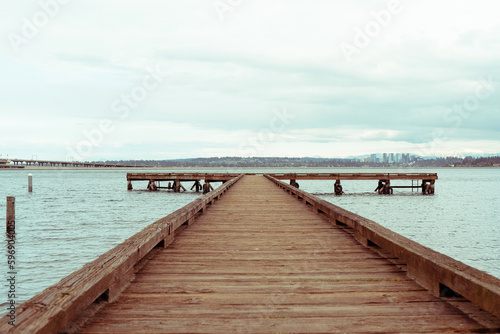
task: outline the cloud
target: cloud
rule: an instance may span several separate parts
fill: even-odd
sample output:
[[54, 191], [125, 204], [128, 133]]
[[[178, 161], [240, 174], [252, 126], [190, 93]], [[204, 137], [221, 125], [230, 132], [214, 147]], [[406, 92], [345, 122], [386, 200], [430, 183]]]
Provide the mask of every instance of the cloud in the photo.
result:
[[[83, 134], [107, 118], [115, 122], [115, 129], [94, 153], [96, 157], [133, 158], [140, 155], [144, 158], [193, 157], [199, 155], [237, 155], [239, 144], [267, 129], [276, 109], [286, 108], [296, 116], [279, 135], [258, 154], [309, 155], [308, 151], [316, 151], [318, 155], [339, 156], [350, 150], [381, 151], [385, 148], [409, 152], [435, 140], [436, 130], [442, 133], [437, 151], [461, 150], [461, 145], [490, 152], [499, 135], [500, 69], [500, 25], [496, 17], [497, 2], [488, 0], [473, 4], [447, 1], [401, 1], [402, 10], [348, 63], [338, 46], [343, 42], [352, 44], [358, 31], [374, 20], [374, 15], [387, 9], [388, 1], [336, 2], [321, 0], [311, 2], [279, 0], [271, 3], [261, 0], [243, 2], [221, 20], [210, 1], [190, 0], [180, 2], [152, 0], [142, 4], [112, 0], [104, 2], [90, 0], [68, 4], [15, 54], [5, 38], [0, 57], [0, 88], [3, 94], [0, 109], [10, 115], [9, 122], [0, 123], [0, 133], [5, 138], [15, 130], [26, 135], [4, 153], [27, 152], [30, 143], [38, 142], [36, 149], [64, 160], [66, 145], [80, 141]], [[142, 85], [149, 68], [161, 67], [163, 81], [123, 117], [114, 112], [113, 103]], [[22, 33], [24, 18], [30, 20], [40, 6], [11, 3], [0, 12], [0, 33], [6, 37], [10, 32]], [[492, 76], [494, 90], [470, 111], [457, 111], [455, 106], [470, 102], [482, 81]], [[42, 121], [47, 132], [37, 130], [33, 120]]]

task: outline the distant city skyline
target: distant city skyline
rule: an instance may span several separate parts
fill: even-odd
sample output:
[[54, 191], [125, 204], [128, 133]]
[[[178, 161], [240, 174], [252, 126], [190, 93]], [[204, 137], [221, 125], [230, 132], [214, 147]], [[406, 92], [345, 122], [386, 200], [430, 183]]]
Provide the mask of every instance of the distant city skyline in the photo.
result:
[[[500, 157], [500, 153], [493, 154], [465, 155], [443, 156], [422, 156], [410, 153], [376, 153], [359, 155], [355, 156], [339, 157], [304, 156], [300, 157], [252, 157], [256, 159], [266, 158], [291, 159], [320, 159], [325, 160], [329, 159], [352, 160], [356, 160], [368, 163], [397, 164], [407, 164], [420, 159], [457, 158], [461, 159], [466, 158], [477, 158]], [[98, 162], [113, 161], [117, 162], [122, 160], [127, 161], [141, 161], [145, 160], [156, 161], [174, 161], [185, 160], [208, 159], [214, 159], [237, 158], [237, 156], [215, 156], [211, 157], [193, 157], [173, 159], [104, 159], [79, 161], [83, 162], [87, 161], [92, 162]], [[0, 162], [4, 163], [9, 162], [12, 164], [16, 161], [18, 162], [23, 161], [28, 162], [39, 161], [62, 162], [79, 162], [73, 159], [63, 160], [40, 158], [36, 155], [27, 158], [23, 157], [10, 157], [7, 155], [0, 154]], [[245, 159], [250, 159], [243, 157], [238, 157]]]
[[40, 0], [33, 2], [9, 2], [0, 9], [0, 108], [3, 117], [0, 123], [0, 154], [14, 158], [37, 157], [49, 160], [168, 159], [223, 156], [303, 157], [316, 156], [335, 158], [384, 152], [408, 153], [424, 156], [441, 156], [494, 154], [500, 151], [500, 22], [497, 17], [498, 1], [486, 0], [478, 2], [389, 0], [341, 2], [327, 0], [221, 1], [190, 0], [186, 1], [152, 0], [141, 2]]

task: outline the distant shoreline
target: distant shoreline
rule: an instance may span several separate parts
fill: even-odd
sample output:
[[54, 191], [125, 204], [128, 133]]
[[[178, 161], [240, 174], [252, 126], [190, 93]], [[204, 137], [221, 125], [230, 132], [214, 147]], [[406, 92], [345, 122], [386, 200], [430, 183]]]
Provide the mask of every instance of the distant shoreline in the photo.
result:
[[299, 170], [312, 169], [322, 170], [341, 169], [385, 169], [389, 170], [400, 169], [457, 169], [470, 168], [493, 169], [498, 169], [500, 166], [471, 166], [449, 167], [445, 166], [437, 167], [396, 167], [398, 166], [390, 167], [167, 167], [109, 167], [70, 167], [30, 166], [25, 166], [25, 168], [0, 168], [0, 171], [7, 170], [25, 171], [39, 170], [97, 170], [101, 171], [106, 170], [112, 171], [149, 170], [211, 170], [218, 169], [227, 170], [234, 169], [238, 170], [267, 169]]

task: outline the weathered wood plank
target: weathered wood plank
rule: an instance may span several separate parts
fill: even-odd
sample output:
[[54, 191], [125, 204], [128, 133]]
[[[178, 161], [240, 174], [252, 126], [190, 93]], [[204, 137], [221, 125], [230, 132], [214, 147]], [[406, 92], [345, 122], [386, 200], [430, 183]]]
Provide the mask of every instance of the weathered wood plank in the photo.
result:
[[95, 323], [87, 328], [84, 333], [224, 333], [366, 333], [406, 333], [410, 334], [423, 333], [472, 333], [478, 328], [473, 322], [466, 320], [460, 315], [444, 315], [438, 319], [433, 315], [422, 315], [401, 317], [395, 316], [383, 316], [371, 317], [357, 316], [355, 313], [343, 318], [339, 317], [334, 320], [328, 317], [297, 317], [291, 318], [278, 312], [268, 312], [264, 314], [256, 314], [252, 317], [234, 318], [192, 317], [188, 318], [166, 319], [149, 318], [145, 315], [140, 315], [135, 318], [129, 318], [126, 322], [122, 319], [117, 319], [111, 322], [105, 318], [98, 318]]

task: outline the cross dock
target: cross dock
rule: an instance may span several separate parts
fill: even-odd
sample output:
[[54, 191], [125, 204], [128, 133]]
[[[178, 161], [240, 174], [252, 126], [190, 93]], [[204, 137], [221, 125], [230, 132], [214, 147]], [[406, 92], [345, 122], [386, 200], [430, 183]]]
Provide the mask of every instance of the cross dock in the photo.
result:
[[[341, 180], [375, 180], [379, 182], [375, 190], [380, 194], [393, 194], [393, 189], [400, 188], [421, 189], [422, 194], [434, 194], [435, 188], [435, 182], [438, 178], [437, 173], [271, 173], [264, 174], [279, 180], [289, 180], [292, 186], [299, 188], [299, 184], [296, 180], [335, 180], [334, 191], [335, 195], [342, 195], [344, 192], [341, 184]], [[204, 194], [212, 190], [211, 182], [220, 182], [224, 183], [240, 175], [236, 173], [129, 173], [127, 176], [129, 190], [133, 190], [132, 181], [148, 181], [147, 189], [153, 191], [163, 188], [177, 192], [186, 191], [181, 182], [194, 182], [191, 190], [198, 192], [202, 190]], [[412, 184], [407, 186], [403, 185], [391, 185], [391, 180], [411, 180]], [[161, 187], [161, 182], [169, 182], [166, 187]], [[245, 175], [256, 175], [253, 173], [248, 173]], [[205, 182], [201, 184], [202, 179]]]

